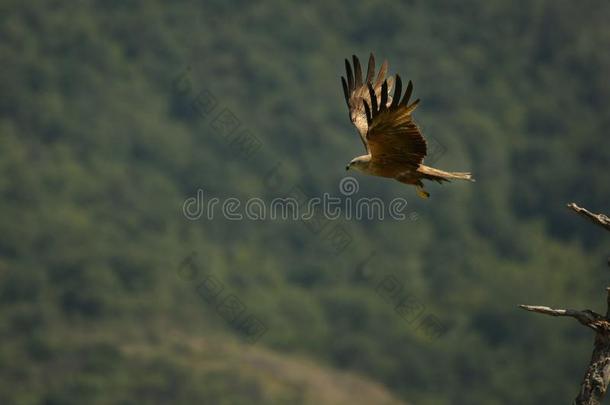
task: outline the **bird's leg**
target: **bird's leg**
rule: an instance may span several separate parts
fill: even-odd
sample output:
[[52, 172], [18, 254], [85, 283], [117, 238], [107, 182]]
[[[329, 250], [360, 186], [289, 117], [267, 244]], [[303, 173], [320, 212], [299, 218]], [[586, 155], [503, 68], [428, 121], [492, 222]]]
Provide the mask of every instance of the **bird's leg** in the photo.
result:
[[430, 194], [426, 191], [425, 190], [423, 185], [420, 181], [420, 184], [417, 184], [416, 187], [417, 195], [421, 198], [425, 199], [429, 198]]

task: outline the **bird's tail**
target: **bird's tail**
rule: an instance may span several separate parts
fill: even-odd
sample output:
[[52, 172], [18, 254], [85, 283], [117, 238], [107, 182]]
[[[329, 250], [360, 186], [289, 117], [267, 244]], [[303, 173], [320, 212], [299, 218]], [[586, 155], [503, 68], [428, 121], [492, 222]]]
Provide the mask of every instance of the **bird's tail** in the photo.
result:
[[450, 181], [454, 179], [465, 180], [474, 182], [475, 181], [472, 177], [471, 173], [467, 172], [448, 172], [437, 169], [423, 165], [419, 165], [418, 172], [422, 174], [424, 179], [434, 181], [441, 183], [444, 181]]

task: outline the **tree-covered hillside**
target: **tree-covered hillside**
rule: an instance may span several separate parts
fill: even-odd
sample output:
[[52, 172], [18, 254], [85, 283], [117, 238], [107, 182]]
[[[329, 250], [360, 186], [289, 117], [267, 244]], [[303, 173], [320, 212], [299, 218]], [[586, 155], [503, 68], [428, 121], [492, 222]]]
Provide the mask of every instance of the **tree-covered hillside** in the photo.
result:
[[[565, 203], [576, 200], [594, 211], [609, 212], [610, 106], [610, 2], [435, 0], [291, 3], [278, 1], [27, 1], [5, 0], [0, 11], [0, 404], [204, 403], [364, 403], [463, 404], [559, 404], [573, 399], [590, 354], [591, 336], [570, 323], [535, 318], [516, 309], [520, 303], [569, 304], [576, 308], [599, 308], [607, 281], [608, 236], [566, 212]], [[277, 197], [339, 195], [346, 164], [363, 149], [348, 116], [339, 78], [344, 72], [343, 59], [355, 54], [365, 61], [370, 51], [390, 61], [390, 71], [412, 81], [421, 103], [414, 115], [436, 153], [435, 168], [473, 172], [478, 182], [429, 185], [430, 200], [418, 200], [413, 188], [394, 181], [348, 173], [360, 182], [356, 197], [405, 198], [408, 202], [408, 220], [307, 222], [284, 220], [187, 219], [182, 211], [186, 199], [197, 197], [271, 200]], [[226, 307], [226, 302], [238, 303], [240, 317]]]

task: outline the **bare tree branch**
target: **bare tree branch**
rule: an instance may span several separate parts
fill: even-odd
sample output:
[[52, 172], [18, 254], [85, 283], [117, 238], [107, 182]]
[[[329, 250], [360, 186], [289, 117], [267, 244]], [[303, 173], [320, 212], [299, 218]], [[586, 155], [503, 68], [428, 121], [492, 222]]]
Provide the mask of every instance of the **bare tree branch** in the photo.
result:
[[580, 207], [575, 203], [569, 203], [567, 207], [579, 214], [587, 218], [593, 222], [603, 227], [610, 232], [610, 218], [603, 214], [595, 214], [584, 208]]
[[[582, 324], [596, 331], [594, 350], [588, 367], [583, 378], [578, 395], [572, 405], [600, 405], [606, 393], [610, 378], [610, 287], [607, 287], [607, 308], [605, 317], [590, 310], [555, 309], [543, 306], [519, 305], [523, 309], [529, 311], [557, 317], [561, 316], [572, 317], [576, 319]], [[571, 210], [610, 231], [610, 218], [602, 214], [595, 214], [573, 203], [567, 205]]]
[[597, 331], [598, 330], [595, 326], [595, 322], [604, 317], [589, 310], [581, 310], [583, 311], [568, 309], [554, 309], [549, 307], [543, 306], [520, 305], [521, 308], [528, 311], [535, 312], [557, 317], [560, 316], [572, 317], [578, 320], [582, 324], [591, 328]]
[[[523, 309], [529, 311], [557, 317], [572, 317], [578, 320], [582, 324], [592, 329], [596, 332], [595, 347], [588, 367], [585, 373], [577, 398], [574, 400], [573, 405], [599, 405], [606, 394], [607, 387], [610, 380], [610, 322], [608, 318], [589, 310], [555, 309], [549, 307], [543, 306], [519, 305]], [[610, 288], [607, 288], [608, 294], [608, 307], [607, 311], [610, 312]]]

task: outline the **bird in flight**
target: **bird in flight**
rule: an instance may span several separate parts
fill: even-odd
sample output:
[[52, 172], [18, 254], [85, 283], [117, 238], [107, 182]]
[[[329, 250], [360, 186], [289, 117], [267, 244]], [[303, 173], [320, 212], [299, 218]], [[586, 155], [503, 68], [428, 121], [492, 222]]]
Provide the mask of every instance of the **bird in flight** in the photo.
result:
[[349, 61], [345, 60], [347, 78], [341, 77], [346, 102], [348, 106], [350, 119], [357, 129], [367, 154], [353, 158], [346, 167], [346, 171], [351, 168], [370, 175], [396, 179], [399, 182], [415, 186], [419, 197], [428, 198], [430, 194], [425, 190], [422, 180], [436, 181], [440, 183], [456, 179], [474, 181], [470, 173], [462, 172], [447, 172], [423, 165], [423, 160], [427, 153], [427, 144], [418, 127], [412, 119], [412, 114], [419, 103], [419, 99], [409, 103], [414, 88], [410, 80], [401, 100], [402, 82], [398, 74], [386, 78], [388, 70], [388, 61], [384, 61], [375, 79], [375, 59], [371, 53], [366, 76], [363, 81], [362, 68], [357, 57], [353, 55], [353, 71]]

